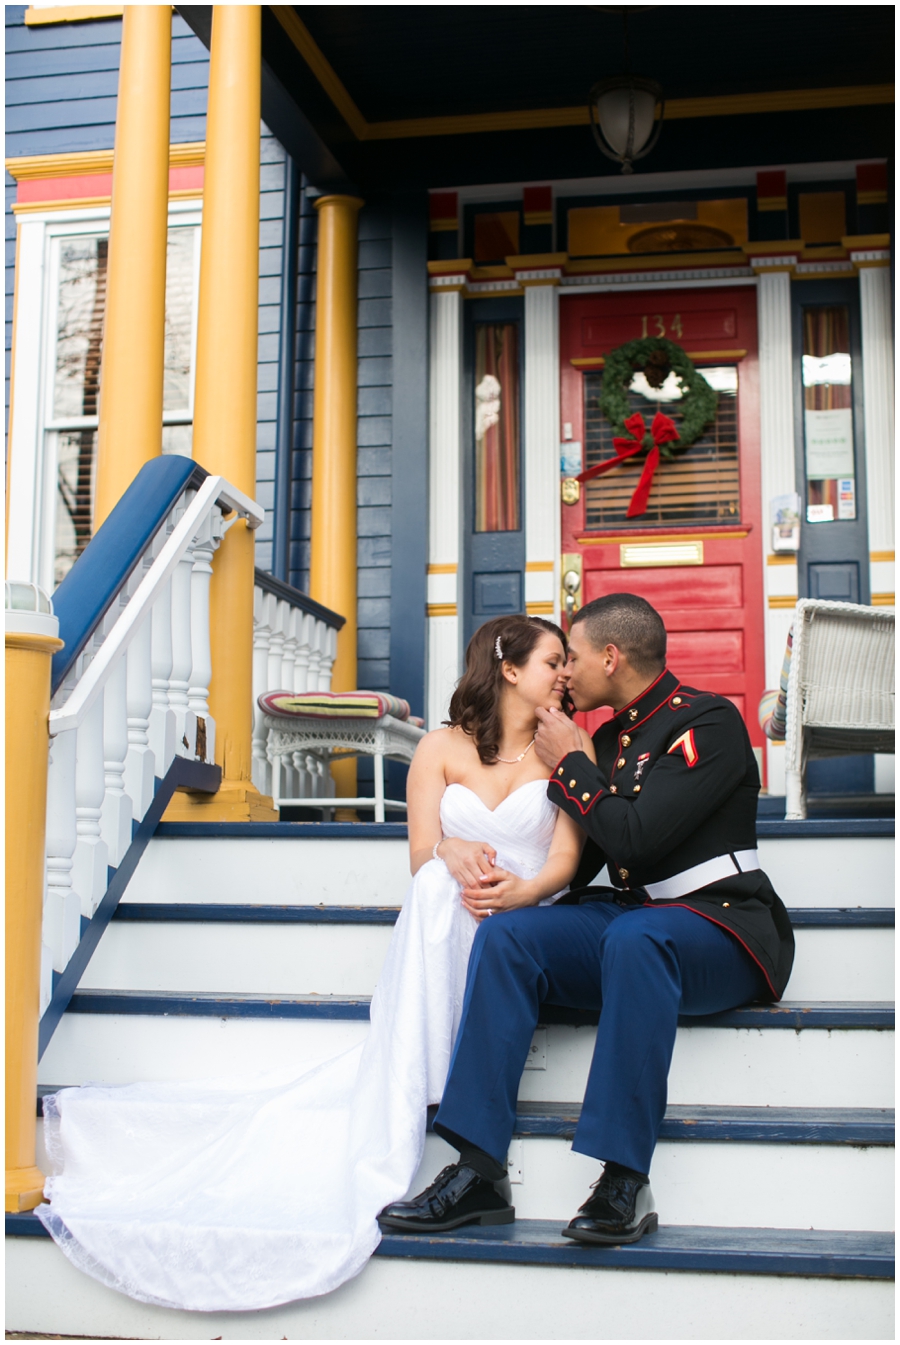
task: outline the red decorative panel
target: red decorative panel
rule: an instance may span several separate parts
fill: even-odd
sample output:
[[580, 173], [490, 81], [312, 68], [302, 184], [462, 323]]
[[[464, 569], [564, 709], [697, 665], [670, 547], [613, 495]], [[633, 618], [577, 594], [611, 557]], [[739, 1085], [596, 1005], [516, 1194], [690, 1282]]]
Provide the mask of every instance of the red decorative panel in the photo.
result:
[[671, 671], [688, 681], [701, 673], [705, 679], [709, 673], [742, 673], [744, 669], [744, 654], [743, 631], [739, 629], [711, 631], [696, 629], [692, 631], [669, 632], [668, 643], [668, 661]]
[[[721, 566], [705, 565], [676, 567], [612, 569], [589, 569], [585, 577], [585, 601], [614, 592], [628, 591], [643, 597], [662, 613], [672, 608], [741, 607], [743, 602], [743, 571], [741, 565]], [[604, 551], [614, 550], [604, 547]]]

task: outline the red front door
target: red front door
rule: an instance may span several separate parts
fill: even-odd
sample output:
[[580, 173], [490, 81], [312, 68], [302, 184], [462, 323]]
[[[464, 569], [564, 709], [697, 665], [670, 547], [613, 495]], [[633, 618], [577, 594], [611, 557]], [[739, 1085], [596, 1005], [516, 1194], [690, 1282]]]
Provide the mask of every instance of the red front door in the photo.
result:
[[[577, 501], [565, 503], [575, 491], [564, 491], [562, 510], [563, 572], [582, 576], [574, 595], [577, 607], [607, 593], [627, 591], [642, 595], [660, 611], [668, 631], [668, 667], [689, 685], [727, 695], [743, 714], [755, 748], [765, 743], [757, 722], [757, 706], [764, 687], [764, 636], [756, 313], [755, 292], [744, 288], [564, 297], [561, 303], [561, 421], [570, 474], [580, 459], [584, 469], [614, 454], [612, 431], [598, 407], [605, 356], [614, 348], [643, 336], [664, 336], [681, 346], [719, 392], [716, 422], [683, 456], [660, 462], [644, 516], [628, 519], [625, 515], [643, 466], [644, 454], [582, 485]], [[631, 392], [632, 410], [640, 410], [648, 427], [657, 407], [679, 422], [678, 401], [644, 386]], [[609, 712], [598, 711], [588, 717], [592, 730]]]

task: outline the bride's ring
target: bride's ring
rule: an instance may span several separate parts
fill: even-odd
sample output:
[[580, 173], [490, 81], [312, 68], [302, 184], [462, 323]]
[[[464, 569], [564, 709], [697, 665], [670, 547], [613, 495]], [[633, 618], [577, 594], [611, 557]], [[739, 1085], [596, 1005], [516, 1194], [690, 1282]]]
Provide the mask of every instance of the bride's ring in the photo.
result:
[[489, 909], [485, 912], [488, 916], [492, 916], [494, 914], [493, 910]]

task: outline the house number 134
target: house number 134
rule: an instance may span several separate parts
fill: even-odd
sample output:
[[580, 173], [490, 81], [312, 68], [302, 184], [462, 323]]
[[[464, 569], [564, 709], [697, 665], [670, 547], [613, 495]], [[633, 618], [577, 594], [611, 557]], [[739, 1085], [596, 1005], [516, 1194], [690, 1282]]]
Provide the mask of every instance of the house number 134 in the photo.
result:
[[664, 314], [642, 315], [641, 319], [642, 325], [642, 339], [650, 336], [665, 337], [670, 333], [680, 339], [683, 333], [682, 321], [679, 313], [674, 313], [667, 333]]

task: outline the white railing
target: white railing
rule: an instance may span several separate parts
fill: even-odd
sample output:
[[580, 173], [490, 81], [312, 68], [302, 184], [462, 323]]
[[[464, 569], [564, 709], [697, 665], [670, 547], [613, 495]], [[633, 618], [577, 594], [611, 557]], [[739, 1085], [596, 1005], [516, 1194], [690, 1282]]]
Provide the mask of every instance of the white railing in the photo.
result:
[[[262, 794], [272, 795], [273, 772], [268, 753], [269, 722], [258, 704], [258, 697], [271, 691], [282, 690], [298, 694], [331, 690], [331, 675], [337, 647], [337, 633], [342, 620], [288, 587], [258, 573], [254, 596], [253, 700], [254, 708], [252, 779]], [[329, 798], [334, 796], [334, 782], [323, 759], [305, 751], [297, 751], [282, 766], [282, 792], [293, 797]]]
[[241, 516], [255, 529], [264, 519], [263, 509], [219, 476], [207, 476], [200, 485], [186, 488], [164, 519], [57, 690], [51, 705], [41, 992], [41, 1014], [50, 1005], [54, 971], [62, 974], [80, 943], [83, 922], [92, 918], [109, 886], [109, 867], [118, 868], [132, 843], [134, 825], [144, 818], [154, 799], [157, 785], [177, 757], [208, 764], [214, 761], [215, 726], [207, 704], [210, 675], [209, 591], [213, 556], [229, 526]]

